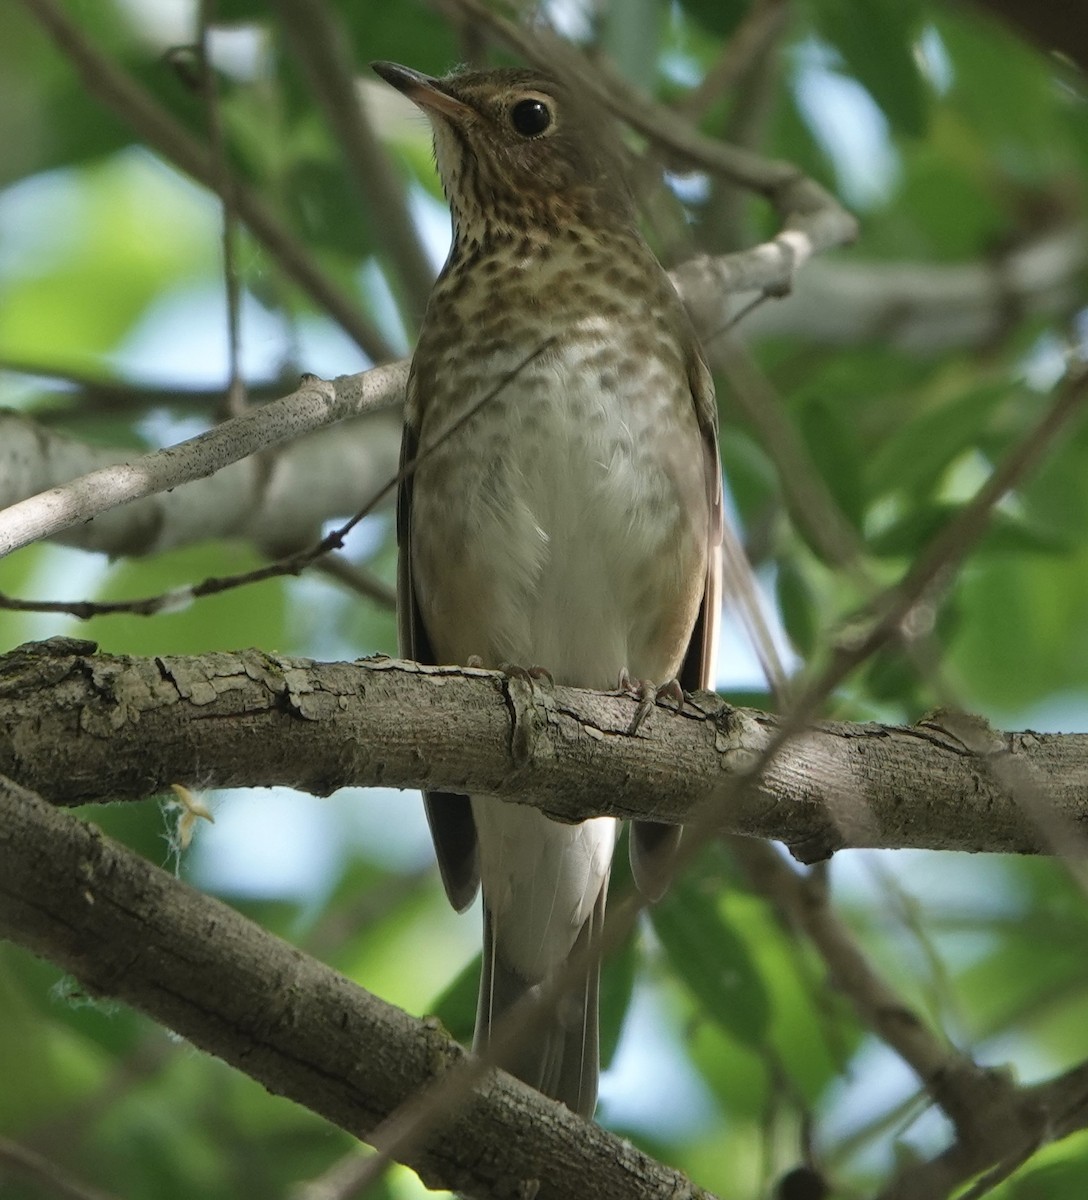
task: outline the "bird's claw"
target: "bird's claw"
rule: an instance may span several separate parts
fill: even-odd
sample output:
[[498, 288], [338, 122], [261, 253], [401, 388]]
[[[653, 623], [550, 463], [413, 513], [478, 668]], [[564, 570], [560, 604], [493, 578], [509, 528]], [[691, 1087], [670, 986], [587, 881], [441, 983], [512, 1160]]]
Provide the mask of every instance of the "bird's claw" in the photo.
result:
[[554, 679], [550, 671], [544, 667], [536, 664], [526, 666], [504, 662], [500, 664], [499, 670], [509, 678], [518, 678], [529, 684], [531, 687], [538, 683], [543, 683], [550, 688], [554, 688]]
[[635, 734], [654, 707], [667, 701], [672, 701], [674, 714], [682, 711], [686, 698], [679, 681], [674, 677], [658, 685], [646, 680], [633, 679], [625, 667], [620, 672], [618, 684], [619, 691], [636, 697], [639, 702], [628, 731], [629, 736]]

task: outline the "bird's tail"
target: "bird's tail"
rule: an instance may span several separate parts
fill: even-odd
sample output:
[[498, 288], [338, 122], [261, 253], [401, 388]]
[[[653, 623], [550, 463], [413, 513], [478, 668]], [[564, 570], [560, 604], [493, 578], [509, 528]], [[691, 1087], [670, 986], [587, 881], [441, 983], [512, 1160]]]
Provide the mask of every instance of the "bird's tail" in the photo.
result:
[[[590, 915], [576, 938], [569, 960], [556, 969], [569, 975], [569, 983], [557, 997], [548, 995], [553, 976], [540, 981], [527, 981], [505, 962], [494, 932], [494, 922], [485, 897], [483, 963], [473, 1050], [482, 1053], [497, 1032], [502, 1042], [496, 1064], [579, 1114], [591, 1118], [596, 1105], [599, 1069], [598, 1004], [601, 935], [603, 931], [607, 876]], [[511, 1027], [502, 1019], [527, 997], [545, 1000], [547, 1012], [528, 1002], [521, 1008], [525, 1018], [519, 1025], [517, 1013], [511, 1017]]]

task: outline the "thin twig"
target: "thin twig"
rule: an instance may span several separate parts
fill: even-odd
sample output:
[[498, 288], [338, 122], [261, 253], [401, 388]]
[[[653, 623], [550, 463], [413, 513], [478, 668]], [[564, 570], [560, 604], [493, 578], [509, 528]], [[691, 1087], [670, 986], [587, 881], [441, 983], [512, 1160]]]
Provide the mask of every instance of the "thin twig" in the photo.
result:
[[222, 261], [228, 341], [228, 384], [221, 416], [228, 417], [239, 415], [246, 407], [247, 399], [241, 372], [240, 321], [241, 292], [236, 260], [236, 234], [235, 189], [231, 182], [222, 117], [217, 73], [211, 61], [210, 48], [210, 26], [214, 23], [217, 0], [200, 0], [198, 24], [198, 51], [200, 87], [206, 110], [209, 149], [215, 181], [214, 190], [220, 199], [222, 227], [221, 232]]
[[732, 90], [775, 41], [786, 25], [790, 6], [787, 0], [755, 0], [737, 26], [718, 59], [706, 73], [702, 81], [679, 100], [674, 106], [674, 112], [692, 119], [699, 119], [721, 97]]
[[376, 575], [339, 553], [331, 553], [315, 562], [315, 569], [355, 592], [373, 601], [381, 607], [391, 611], [396, 608], [396, 590]]
[[22, 1146], [7, 1138], [0, 1136], [0, 1166], [6, 1167], [21, 1174], [47, 1192], [66, 1200], [118, 1200], [114, 1195], [84, 1183], [34, 1151]]

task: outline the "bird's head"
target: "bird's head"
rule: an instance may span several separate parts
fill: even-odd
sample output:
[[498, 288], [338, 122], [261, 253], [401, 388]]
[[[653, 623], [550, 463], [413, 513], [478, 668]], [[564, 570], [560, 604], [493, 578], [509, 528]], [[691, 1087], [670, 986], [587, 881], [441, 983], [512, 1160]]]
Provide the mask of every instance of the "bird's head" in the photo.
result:
[[570, 224], [617, 226], [632, 221], [632, 203], [624, 179], [620, 141], [607, 114], [595, 109], [576, 91], [542, 71], [519, 69], [462, 71], [437, 79], [393, 63], [372, 63], [376, 72], [423, 110], [433, 125], [436, 162], [458, 236], [481, 242], [488, 233], [522, 234], [534, 230], [554, 232]]

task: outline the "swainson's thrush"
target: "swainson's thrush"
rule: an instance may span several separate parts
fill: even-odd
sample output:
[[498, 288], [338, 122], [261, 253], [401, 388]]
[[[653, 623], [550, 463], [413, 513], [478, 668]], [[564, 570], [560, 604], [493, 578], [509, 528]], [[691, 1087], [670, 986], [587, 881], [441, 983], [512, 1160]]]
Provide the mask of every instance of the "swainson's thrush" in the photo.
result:
[[[395, 64], [377, 63], [376, 72], [418, 105], [433, 124], [437, 168], [452, 212], [453, 248], [431, 295], [408, 382], [404, 460], [439, 442], [402, 487], [398, 504], [400, 649], [418, 662], [541, 665], [561, 684], [600, 689], [614, 687], [622, 672], [651, 682], [677, 678], [686, 689], [710, 686], [717, 624], [721, 498], [713, 385], [689, 320], [671, 284], [637, 229], [633, 203], [624, 183], [619, 140], [606, 117], [563, 83], [541, 72], [516, 69], [461, 72], [436, 80]], [[535, 1032], [501, 1065], [586, 1116], [595, 1108], [598, 1070], [597, 965], [591, 952], [601, 932], [617, 822], [606, 817], [566, 826], [534, 809], [488, 797], [430, 793], [425, 800], [445, 889], [459, 911], [484, 887], [484, 952], [475, 1046], [486, 1046], [492, 1026], [521, 996], [545, 985], [574, 953], [586, 965], [540, 1031]], [[632, 830], [631, 855], [636, 881], [649, 894], [659, 892], [676, 831], [644, 821]], [[554, 340], [450, 437], [441, 434], [547, 340]]]

